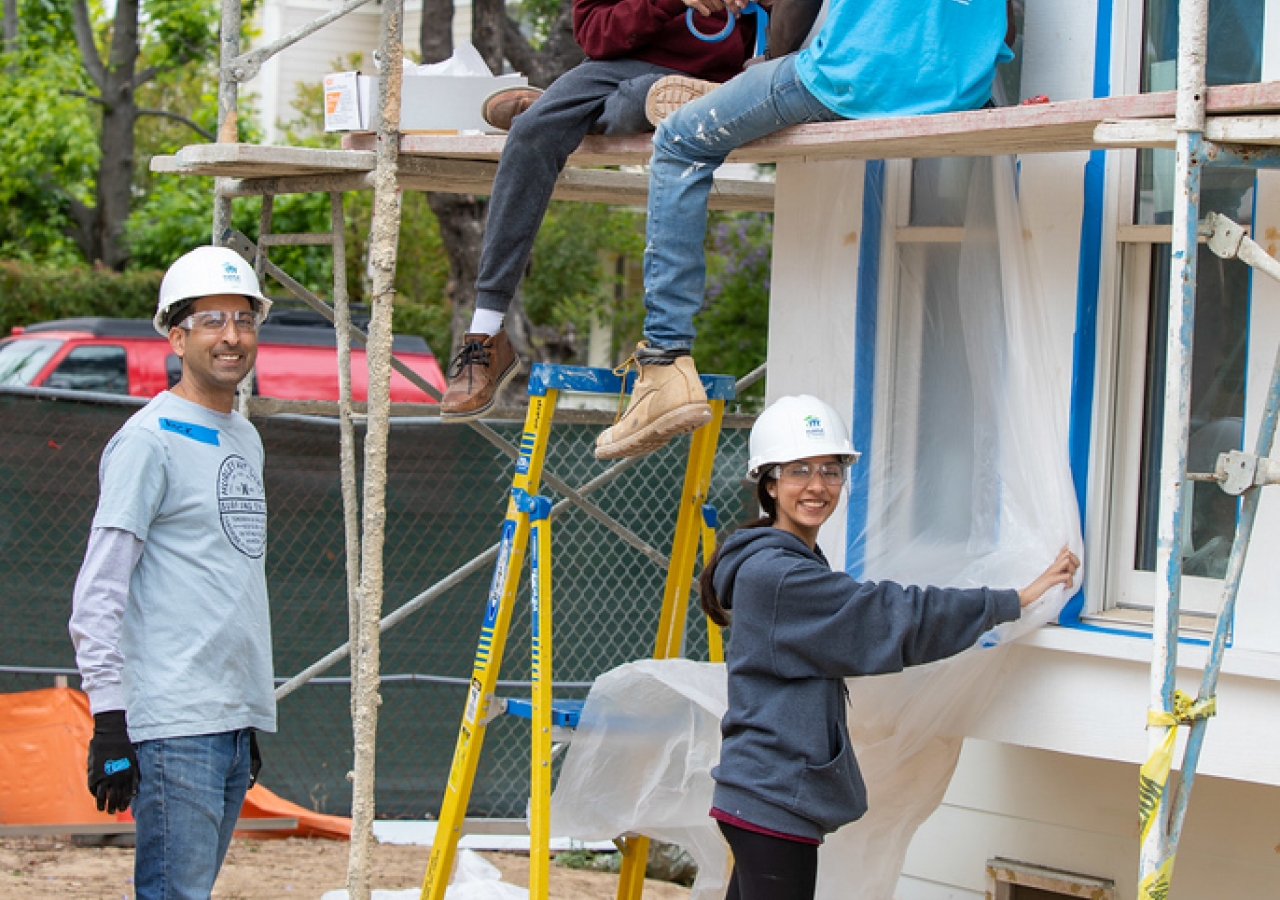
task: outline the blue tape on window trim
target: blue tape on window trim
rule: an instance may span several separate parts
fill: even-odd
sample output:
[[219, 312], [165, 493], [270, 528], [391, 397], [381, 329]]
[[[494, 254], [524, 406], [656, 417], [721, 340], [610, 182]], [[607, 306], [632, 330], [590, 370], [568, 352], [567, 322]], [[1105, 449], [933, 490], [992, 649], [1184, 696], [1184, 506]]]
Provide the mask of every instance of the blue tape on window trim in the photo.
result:
[[851, 440], [862, 456], [850, 471], [850, 484], [847, 513], [845, 571], [857, 579], [863, 576], [866, 548], [865, 536], [868, 517], [869, 493], [874, 418], [877, 321], [885, 173], [885, 161], [874, 160], [866, 162], [862, 211], [862, 232], [859, 244], [858, 276], [855, 312], [855, 350]]
[[167, 418], [159, 418], [159, 426], [161, 430], [177, 434], [195, 441], [213, 446], [219, 446], [219, 430], [209, 427]]
[[[1105, 198], [1105, 151], [1092, 151], [1084, 172], [1084, 197], [1078, 270], [1077, 310], [1075, 327], [1069, 427], [1069, 461], [1076, 493], [1079, 516], [1082, 528], [1086, 526], [1089, 465], [1096, 370], [1098, 304], [1102, 247], [1102, 226]], [[1113, 11], [1113, 0], [1099, 0], [1096, 27], [1093, 96], [1097, 98], [1110, 96], [1110, 76]], [[1085, 599], [1083, 588], [1071, 598], [1059, 614], [1058, 622], [1064, 626], [1081, 627], [1080, 618]]]

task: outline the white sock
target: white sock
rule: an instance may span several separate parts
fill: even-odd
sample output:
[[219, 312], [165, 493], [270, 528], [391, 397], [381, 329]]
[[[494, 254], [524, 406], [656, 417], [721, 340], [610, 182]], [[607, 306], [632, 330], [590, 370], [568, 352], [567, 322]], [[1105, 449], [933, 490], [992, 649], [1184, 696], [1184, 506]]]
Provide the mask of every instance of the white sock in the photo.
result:
[[483, 334], [491, 336], [502, 330], [505, 317], [505, 313], [483, 308], [476, 308], [468, 332], [475, 334]]

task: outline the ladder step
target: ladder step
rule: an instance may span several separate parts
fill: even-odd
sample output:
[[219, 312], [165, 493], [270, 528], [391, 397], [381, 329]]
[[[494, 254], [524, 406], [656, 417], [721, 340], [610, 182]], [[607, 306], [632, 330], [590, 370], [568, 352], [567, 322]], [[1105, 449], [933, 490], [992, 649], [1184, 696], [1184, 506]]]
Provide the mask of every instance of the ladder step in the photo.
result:
[[[622, 391], [622, 378], [609, 368], [556, 365], [537, 363], [532, 368], [529, 379], [528, 392], [531, 396], [545, 396], [548, 390], [556, 390], [565, 392], [616, 395]], [[735, 396], [735, 378], [729, 375], [700, 375], [701, 380], [709, 400], [732, 400]], [[631, 389], [637, 374], [633, 369], [627, 376], [627, 391]]]
[[[551, 717], [553, 726], [576, 729], [585, 700], [575, 700], [561, 699], [552, 701]], [[528, 699], [504, 699], [505, 713], [524, 719], [532, 719], [533, 711], [532, 701]]]

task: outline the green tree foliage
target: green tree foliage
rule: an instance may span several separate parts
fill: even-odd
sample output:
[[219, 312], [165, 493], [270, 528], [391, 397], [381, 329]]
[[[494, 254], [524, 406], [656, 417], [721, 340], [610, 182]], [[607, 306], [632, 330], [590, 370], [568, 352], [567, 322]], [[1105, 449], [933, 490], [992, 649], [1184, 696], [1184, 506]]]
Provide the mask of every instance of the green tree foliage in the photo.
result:
[[0, 257], [67, 264], [82, 257], [66, 232], [70, 225], [67, 211], [68, 197], [89, 200], [98, 163], [95, 114], [88, 103], [68, 92], [87, 88], [87, 81], [77, 59], [68, 8], [61, 0], [25, 0], [20, 5], [18, 40], [14, 52], [0, 54]]
[[11, 261], [0, 261], [0, 334], [8, 335], [12, 327], [41, 321], [82, 316], [100, 316], [150, 318], [154, 312], [162, 271], [136, 271], [120, 273], [80, 266], [54, 267]]
[[[707, 240], [708, 275], [706, 297], [702, 311], [695, 318], [697, 336], [695, 353], [700, 371], [732, 374], [741, 378], [766, 360], [771, 260], [772, 215], [763, 213], [713, 213], [709, 224]], [[759, 381], [748, 393], [748, 397], [763, 397], [763, 382]]]
[[[639, 258], [643, 251], [643, 216], [635, 210], [586, 203], [552, 202], [536, 239], [529, 272], [523, 283], [524, 307], [532, 324], [558, 332], [567, 340], [556, 342], [577, 348], [573, 358], [559, 361], [585, 362], [585, 342], [577, 337], [589, 334], [594, 316], [613, 325], [615, 332], [615, 355], [637, 336], [634, 332], [635, 310], [641, 305], [639, 289], [625, 278], [626, 266], [617, 267], [616, 258]], [[621, 268], [624, 275], [615, 274]]]

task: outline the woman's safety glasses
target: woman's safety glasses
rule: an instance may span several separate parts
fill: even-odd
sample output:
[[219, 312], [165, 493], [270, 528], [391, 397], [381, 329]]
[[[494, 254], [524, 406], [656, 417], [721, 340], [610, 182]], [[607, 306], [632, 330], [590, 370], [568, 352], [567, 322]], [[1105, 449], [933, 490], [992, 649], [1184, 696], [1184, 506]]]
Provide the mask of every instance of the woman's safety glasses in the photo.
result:
[[847, 468], [843, 464], [830, 462], [817, 465], [806, 462], [795, 462], [777, 466], [775, 470], [779, 479], [794, 484], [808, 484], [816, 472], [824, 483], [830, 486], [840, 486], [845, 482], [847, 475]]

